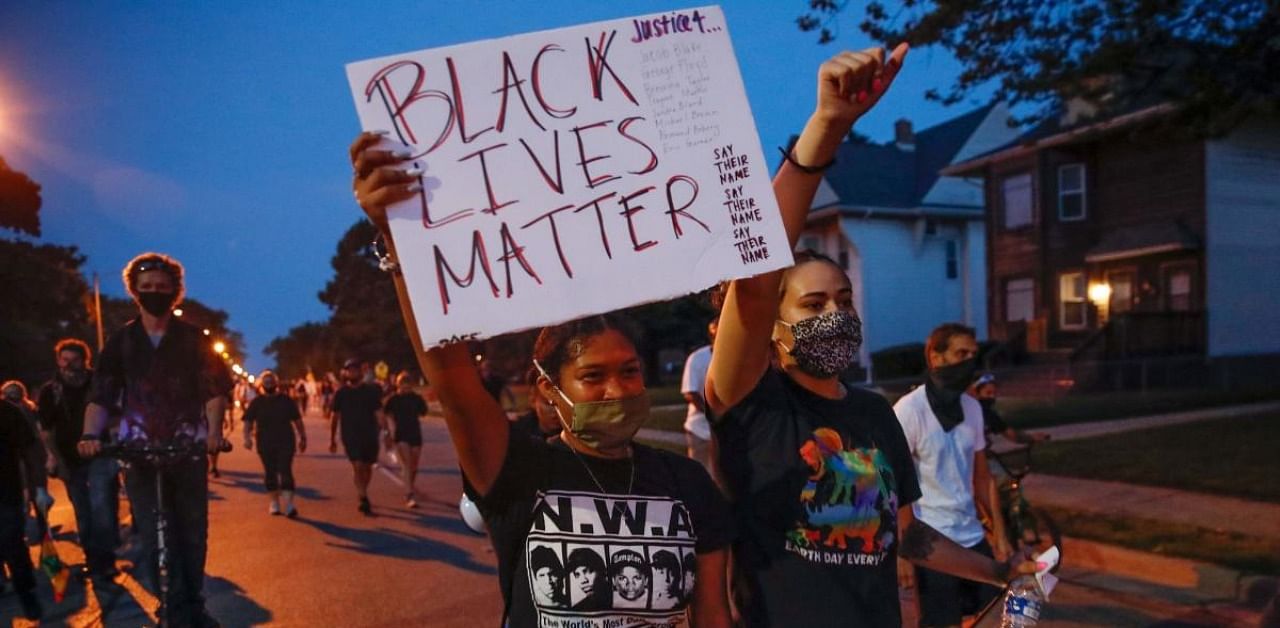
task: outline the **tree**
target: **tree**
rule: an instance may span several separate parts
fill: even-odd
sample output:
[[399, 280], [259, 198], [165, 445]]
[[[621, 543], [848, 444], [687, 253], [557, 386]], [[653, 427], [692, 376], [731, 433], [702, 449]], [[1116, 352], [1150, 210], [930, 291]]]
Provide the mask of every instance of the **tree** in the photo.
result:
[[328, 323], [316, 322], [309, 322], [291, 328], [286, 335], [275, 339], [266, 347], [265, 353], [274, 357], [278, 366], [277, 371], [280, 376], [287, 379], [303, 378], [309, 370], [317, 374], [336, 372], [341, 365], [342, 357], [334, 346], [332, 334]]
[[0, 158], [0, 226], [37, 237], [41, 234], [39, 211], [42, 205], [41, 186], [26, 175], [10, 168], [3, 158]]
[[0, 240], [0, 285], [4, 285], [4, 298], [0, 300], [0, 363], [0, 379], [17, 378], [33, 383], [48, 376], [53, 370], [52, 344], [64, 337], [75, 337], [90, 342], [92, 337], [88, 302], [89, 288], [79, 270], [86, 258], [73, 246], [41, 245], [19, 240]]
[[[1179, 122], [1198, 133], [1218, 134], [1255, 110], [1274, 111], [1280, 102], [1280, 4], [1270, 0], [1089, 0], [1067, 3], [1048, 0], [1009, 2], [1002, 0], [902, 0], [901, 8], [891, 11], [879, 0], [869, 1], [859, 28], [874, 39], [892, 45], [904, 40], [915, 46], [938, 45], [953, 53], [964, 69], [946, 91], [928, 90], [926, 97], [949, 105], [960, 101], [980, 87], [995, 85], [994, 99], [1014, 105], [1025, 104], [1034, 112], [1014, 122], [1034, 122], [1052, 115], [1064, 101], [1080, 98], [1097, 108], [1096, 115], [1104, 117], [1163, 100], [1178, 103], [1183, 114]], [[838, 19], [848, 1], [809, 0], [810, 10], [796, 20], [802, 31], [819, 31], [819, 43], [833, 42], [838, 35]]]

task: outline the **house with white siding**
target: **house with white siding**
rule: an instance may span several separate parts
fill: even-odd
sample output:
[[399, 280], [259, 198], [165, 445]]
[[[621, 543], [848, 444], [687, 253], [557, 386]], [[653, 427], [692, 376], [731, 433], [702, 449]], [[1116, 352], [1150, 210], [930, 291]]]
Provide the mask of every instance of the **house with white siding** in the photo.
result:
[[985, 337], [988, 326], [985, 202], [982, 183], [965, 177], [940, 175], [942, 168], [1008, 144], [1019, 135], [1008, 125], [1009, 113], [1005, 106], [995, 103], [917, 132], [906, 119], [896, 122], [894, 140], [883, 145], [849, 140], [840, 145], [834, 164], [824, 175], [798, 248], [817, 250], [839, 261], [852, 282], [855, 305], [863, 321], [864, 344], [860, 363], [870, 371], [872, 354], [885, 348], [921, 342], [934, 327], [943, 322], [961, 322], [976, 328]]

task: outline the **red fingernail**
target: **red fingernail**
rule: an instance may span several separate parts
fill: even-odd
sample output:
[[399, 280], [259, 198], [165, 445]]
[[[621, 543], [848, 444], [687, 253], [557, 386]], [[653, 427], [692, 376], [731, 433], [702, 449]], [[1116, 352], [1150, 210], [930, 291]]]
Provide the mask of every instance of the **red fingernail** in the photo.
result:
[[872, 91], [877, 93], [881, 91], [883, 84], [882, 80], [879, 78], [874, 78], [872, 84]]
[[856, 97], [856, 102], [860, 104], [866, 101], [868, 97], [868, 93], [864, 91], [860, 91]]
[[1044, 562], [1037, 562], [1036, 565], [1038, 570], [1043, 570], [1047, 568], [1048, 564]]

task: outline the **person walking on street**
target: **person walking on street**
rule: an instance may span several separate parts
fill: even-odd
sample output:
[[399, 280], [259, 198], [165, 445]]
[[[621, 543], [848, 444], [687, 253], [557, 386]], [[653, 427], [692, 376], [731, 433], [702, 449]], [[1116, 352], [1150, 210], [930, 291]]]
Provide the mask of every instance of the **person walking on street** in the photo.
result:
[[[965, 392], [975, 377], [978, 346], [974, 329], [950, 322], [934, 329], [928, 337], [925, 350], [928, 372], [924, 384], [901, 398], [893, 407], [913, 457], [922, 497], [913, 506], [915, 516], [956, 544], [980, 554], [1003, 561], [1013, 554], [1005, 536], [1003, 517], [992, 517], [994, 548], [986, 540], [977, 509], [996, 514], [992, 486], [986, 459], [981, 405]], [[959, 626], [964, 616], [977, 612], [1000, 592], [989, 584], [973, 582], [923, 566], [911, 578], [911, 566], [899, 564], [900, 580], [904, 587], [918, 586], [921, 626]]]
[[78, 454], [77, 445], [83, 433], [85, 411], [88, 404], [92, 374], [90, 367], [90, 350], [87, 344], [77, 339], [64, 339], [55, 345], [54, 352], [58, 370], [52, 379], [42, 386], [38, 395], [39, 420], [46, 445], [51, 454], [46, 471], [62, 479], [75, 514], [78, 537], [86, 559], [82, 572], [86, 576], [110, 578], [115, 575], [116, 551], [119, 539], [118, 520], [119, 489], [118, 464], [113, 458], [83, 458]]
[[[705, 385], [707, 372], [711, 359], [712, 345], [704, 345], [689, 355], [684, 366], [681, 388], [682, 394], [688, 405], [686, 419], [683, 426], [685, 431], [688, 457], [702, 464], [712, 478], [719, 483], [719, 475], [716, 469], [715, 442], [706, 413]], [[709, 341], [714, 342], [718, 324], [718, 317], [712, 319], [707, 326]]]
[[[200, 329], [171, 314], [184, 295], [183, 267], [176, 259], [157, 253], [144, 253], [131, 260], [122, 271], [125, 287], [139, 309], [139, 316], [112, 334], [100, 354], [84, 419], [84, 431], [77, 449], [85, 459], [99, 455], [111, 416], [120, 416], [118, 438], [123, 448], [198, 448], [203, 453], [196, 458], [182, 458], [160, 468], [147, 462], [131, 461], [126, 472], [126, 490], [131, 502], [141, 544], [140, 579], [150, 584], [153, 591], [168, 590], [166, 612], [174, 625], [208, 628], [220, 625], [206, 610], [203, 591], [208, 537], [208, 501], [207, 454], [222, 450], [222, 424], [232, 385], [230, 372]], [[169, 581], [161, 588], [158, 578], [158, 477], [163, 479]]]
[[396, 393], [389, 397], [383, 407], [383, 414], [388, 417], [393, 430], [392, 439], [401, 464], [402, 478], [407, 489], [406, 504], [407, 508], [417, 508], [416, 478], [422, 445], [420, 418], [426, 415], [428, 409], [425, 401], [414, 389], [415, 379], [409, 371], [399, 373], [396, 379]]
[[336, 393], [333, 401], [329, 449], [330, 453], [336, 453], [339, 428], [344, 449], [353, 469], [353, 478], [358, 500], [358, 510], [367, 516], [372, 516], [373, 512], [368, 497], [368, 489], [372, 476], [372, 470], [379, 452], [379, 434], [383, 427], [381, 388], [377, 384], [363, 381], [362, 361], [358, 359], [347, 359], [341, 370], [343, 385]]
[[264, 469], [264, 484], [270, 499], [268, 511], [272, 516], [283, 514], [289, 518], [295, 518], [299, 515], [294, 502], [295, 483], [292, 467], [295, 452], [306, 452], [307, 440], [304, 423], [296, 404], [281, 390], [279, 378], [271, 370], [265, 370], [259, 377], [262, 393], [251, 401], [242, 418], [244, 429], [244, 447], [251, 451], [256, 443], [258, 453]]
[[35, 594], [34, 570], [25, 538], [25, 514], [28, 502], [27, 494], [36, 494], [37, 505], [47, 511], [50, 502], [45, 487], [44, 459], [38, 444], [38, 440], [17, 408], [8, 403], [0, 402], [0, 573], [7, 566], [25, 618], [36, 621], [42, 616], [43, 610]]

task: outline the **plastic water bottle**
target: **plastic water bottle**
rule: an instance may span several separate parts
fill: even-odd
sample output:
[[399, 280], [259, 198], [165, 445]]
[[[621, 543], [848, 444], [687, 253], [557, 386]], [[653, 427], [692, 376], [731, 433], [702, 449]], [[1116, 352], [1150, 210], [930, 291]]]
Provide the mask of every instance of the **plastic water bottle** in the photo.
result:
[[1016, 628], [1036, 626], [1039, 620], [1044, 600], [1034, 576], [1024, 575], [1012, 581], [1004, 599], [1004, 607], [1000, 628]]

